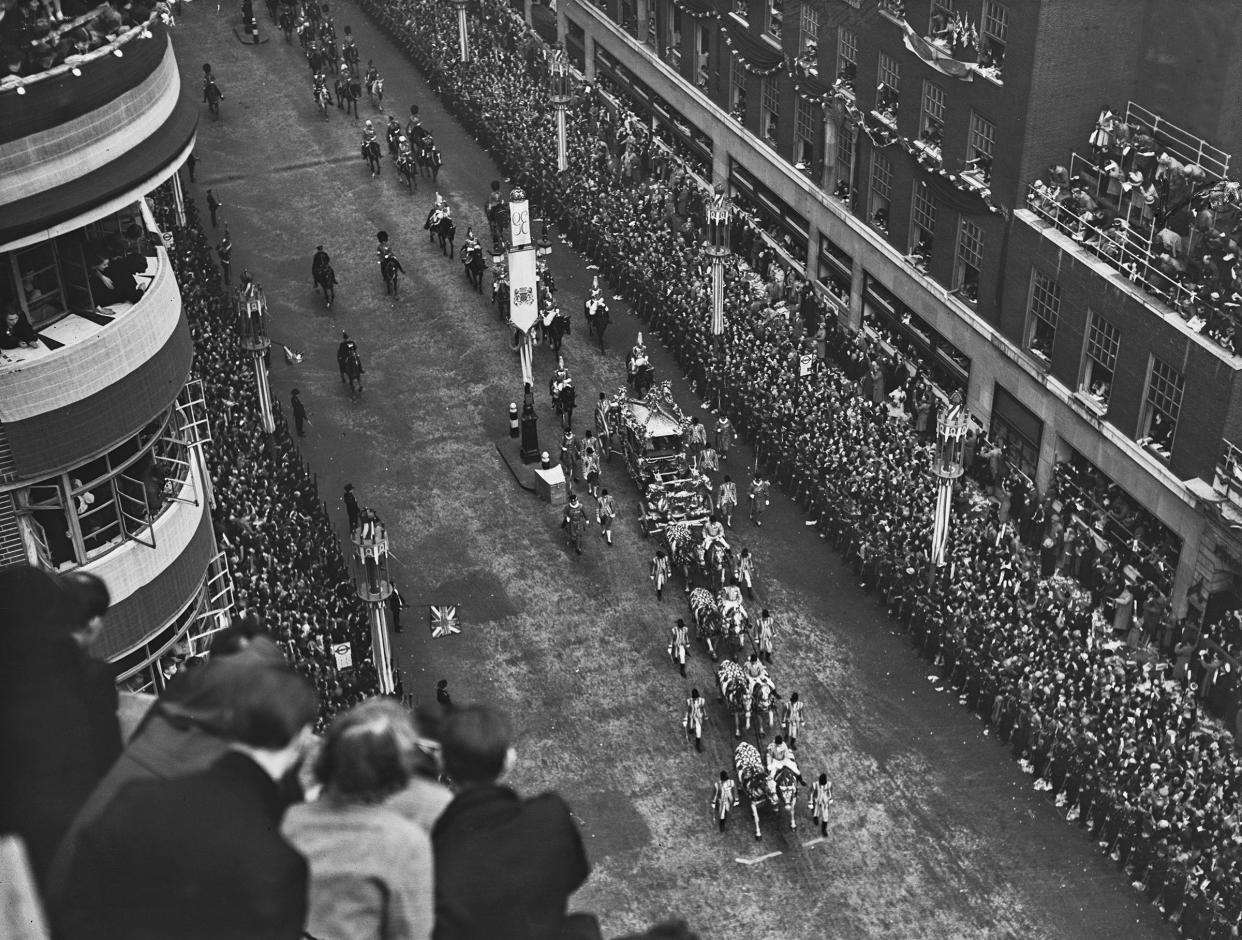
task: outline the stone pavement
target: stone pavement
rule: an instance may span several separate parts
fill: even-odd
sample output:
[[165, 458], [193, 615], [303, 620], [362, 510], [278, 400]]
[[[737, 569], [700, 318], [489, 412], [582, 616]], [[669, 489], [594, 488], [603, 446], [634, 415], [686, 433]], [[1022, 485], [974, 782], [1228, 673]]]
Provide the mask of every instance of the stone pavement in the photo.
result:
[[[407, 195], [388, 160], [374, 181], [359, 156], [361, 126], [331, 108], [326, 122], [314, 111], [306, 62], [258, 10], [266, 44], [252, 48], [234, 38], [236, 11], [187, 3], [175, 35], [186, 93], [197, 93], [202, 62], [211, 62], [226, 97], [221, 119], [199, 125], [197, 199], [212, 186], [235, 244], [234, 272], [248, 267], [267, 291], [274, 339], [306, 354], [299, 366], [275, 357], [274, 394], [283, 403], [298, 386], [312, 421], [303, 448], [333, 509], [347, 481], [381, 514], [393, 539], [394, 577], [410, 605], [395, 643], [407, 690], [426, 701], [444, 676], [456, 701], [486, 700], [510, 710], [521, 730], [515, 784], [523, 793], [558, 788], [579, 817], [595, 871], [574, 906], [598, 912], [611, 936], [676, 913], [710, 938], [1156, 938], [1174, 935], [1078, 828], [1067, 826], [975, 718], [927, 680], [931, 671], [779, 494], [761, 532], [741, 522], [732, 539], [758, 557], [760, 603], [773, 609], [780, 623], [773, 672], [783, 693], [801, 692], [810, 725], [798, 756], [807, 778], [827, 770], [837, 787], [836, 811], [823, 842], [802, 808], [796, 834], [765, 817], [761, 843], [740, 814], [719, 835], [708, 810], [712, 779], [731, 764], [732, 739], [715, 695], [711, 664], [697, 647], [683, 681], [664, 653], [668, 627], [688, 611], [676, 589], [658, 605], [645, 574], [654, 546], [638, 533], [636, 493], [617, 460], [602, 475], [622, 509], [614, 548], [607, 549], [593, 527], [584, 557], [566, 550], [554, 511], [517, 487], [491, 443], [507, 428], [507, 403], [519, 397], [518, 364], [492, 305], [469, 289], [461, 266], [428, 244], [421, 226], [436, 191], [452, 202], [461, 241], [468, 223], [485, 236], [482, 204], [497, 169], [429, 94], [419, 74], [351, 3], [332, 3], [338, 29], [352, 24], [364, 62], [372, 57], [386, 80], [386, 103], [403, 119], [416, 101], [445, 158], [439, 180]], [[623, 382], [622, 356], [640, 325], [616, 300], [606, 356], [588, 346], [580, 310], [591, 279], [584, 262], [557, 239], [551, 265], [575, 328], [563, 351], [579, 391], [578, 428], [590, 426], [592, 401]], [[338, 378], [333, 352], [343, 329], [358, 342], [366, 370], [366, 391], [352, 399]], [[692, 684], [709, 696], [711, 718], [701, 756], [684, 740], [679, 712]], [[374, 233], [383, 228], [408, 274], [395, 301], [385, 296], [374, 257]], [[331, 311], [311, 288], [310, 259], [317, 243], [329, 250], [341, 282]], [[556, 424], [544, 394], [554, 361], [545, 349], [535, 356], [542, 441], [553, 444]], [[430, 640], [427, 604], [460, 604], [462, 633]], [[658, 378], [671, 378], [687, 412], [705, 416], [678, 377], [671, 358], [652, 341]], [[746, 480], [744, 449], [730, 464], [735, 479]], [[386, 118], [363, 101], [360, 111], [381, 129]]]

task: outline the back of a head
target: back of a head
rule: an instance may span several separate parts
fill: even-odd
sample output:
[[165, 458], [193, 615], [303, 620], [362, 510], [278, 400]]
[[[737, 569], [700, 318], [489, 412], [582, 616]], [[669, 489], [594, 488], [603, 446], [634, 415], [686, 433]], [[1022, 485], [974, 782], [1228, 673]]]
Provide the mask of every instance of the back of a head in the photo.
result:
[[249, 646], [256, 637], [266, 636], [267, 632], [261, 620], [256, 614], [249, 613], [242, 616], [235, 616], [227, 627], [212, 636], [210, 650], [211, 656], [232, 655]]
[[330, 798], [344, 803], [378, 803], [405, 787], [411, 777], [411, 759], [417, 744], [415, 729], [408, 713], [393, 700], [373, 698], [354, 707], [334, 720], [326, 734], [315, 765], [315, 773]]
[[458, 784], [483, 784], [495, 782], [503, 773], [512, 743], [512, 731], [508, 718], [490, 707], [476, 705], [457, 708], [445, 716], [441, 725], [441, 738], [443, 758], [446, 770]]
[[274, 665], [247, 671], [243, 680], [233, 686], [220, 732], [228, 740], [254, 748], [268, 750], [279, 750], [288, 746], [304, 727], [313, 722], [317, 715], [317, 699], [313, 684], [284, 664]]
[[111, 599], [109, 590], [103, 580], [93, 574], [74, 570], [62, 576], [65, 588], [79, 607], [80, 623], [85, 623], [102, 616], [108, 611]]

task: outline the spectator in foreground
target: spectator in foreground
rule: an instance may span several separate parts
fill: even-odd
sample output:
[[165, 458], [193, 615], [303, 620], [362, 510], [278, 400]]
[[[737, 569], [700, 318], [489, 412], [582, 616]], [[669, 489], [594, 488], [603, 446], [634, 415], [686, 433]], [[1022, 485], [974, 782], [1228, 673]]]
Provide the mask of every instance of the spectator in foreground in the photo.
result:
[[121, 751], [116, 690], [108, 666], [91, 658], [86, 651], [102, 627], [102, 616], [110, 601], [107, 589], [97, 577], [79, 573], [74, 580], [24, 565], [0, 574], [0, 733], [0, 833], [15, 833], [23, 839], [36, 880], [43, 886], [56, 848], [72, 819]]
[[502, 715], [485, 706], [458, 707], [444, 716], [441, 732], [444, 766], [460, 790], [437, 823], [432, 835], [436, 875], [436, 940], [553, 940], [557, 938], [598, 937], [598, 925], [590, 915], [565, 916], [569, 895], [584, 883], [590, 870], [581, 838], [564, 800], [551, 792], [525, 801], [499, 782], [515, 761], [510, 725]]
[[413, 715], [415, 737], [413, 749], [405, 755], [410, 769], [410, 778], [406, 787], [390, 798], [386, 805], [404, 818], [416, 824], [430, 837], [436, 823], [453, 798], [451, 791], [439, 781], [440, 771], [440, 709], [422, 705]]
[[121, 938], [128, 940], [219, 940], [298, 940], [306, 919], [308, 874], [306, 862], [278, 832], [284, 808], [281, 783], [296, 768], [318, 710], [312, 685], [291, 670], [275, 667], [256, 671], [235, 696], [228, 751], [207, 769], [175, 780], [132, 780], [79, 834], [76, 854], [67, 872], [64, 899], [51, 913], [62, 940]]
[[416, 748], [416, 733], [407, 711], [391, 700], [371, 699], [338, 716], [329, 728], [315, 764], [315, 775], [324, 788], [319, 800], [292, 807], [284, 820], [283, 833], [309, 863], [311, 876], [307, 930], [311, 936], [336, 940], [430, 940], [433, 923], [432, 853], [429, 835], [413, 822], [403, 818], [383, 801], [408, 786], [412, 770], [409, 756]]

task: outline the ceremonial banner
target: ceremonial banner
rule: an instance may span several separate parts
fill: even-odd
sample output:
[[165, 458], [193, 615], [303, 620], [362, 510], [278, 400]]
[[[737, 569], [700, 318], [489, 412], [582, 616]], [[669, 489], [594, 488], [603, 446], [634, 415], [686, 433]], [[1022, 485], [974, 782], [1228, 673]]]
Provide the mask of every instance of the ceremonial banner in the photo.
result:
[[517, 329], [526, 332], [535, 324], [539, 314], [538, 308], [536, 264], [537, 254], [535, 248], [529, 247], [512, 251], [508, 254], [508, 263], [510, 290], [510, 320]]
[[513, 249], [521, 248], [531, 244], [531, 225], [529, 203], [520, 190], [516, 190], [510, 195], [509, 208], [510, 230], [510, 243]]

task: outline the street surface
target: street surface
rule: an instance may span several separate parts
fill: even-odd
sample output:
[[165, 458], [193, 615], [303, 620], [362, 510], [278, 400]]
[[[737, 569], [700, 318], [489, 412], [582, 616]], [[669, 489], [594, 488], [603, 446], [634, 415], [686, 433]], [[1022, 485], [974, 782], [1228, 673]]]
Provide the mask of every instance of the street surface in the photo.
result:
[[[315, 112], [307, 65], [258, 8], [265, 45], [242, 45], [234, 34], [237, 10], [187, 3], [174, 36], [188, 94], [198, 93], [203, 62], [210, 62], [226, 96], [218, 123], [203, 108], [194, 199], [213, 188], [235, 244], [234, 279], [247, 267], [267, 291], [274, 340], [306, 355], [288, 366], [276, 347], [272, 390], [288, 411], [289, 391], [297, 386], [311, 415], [304, 451], [345, 534], [340, 492], [349, 481], [387, 523], [395, 558], [394, 577], [409, 604], [395, 645], [407, 692], [431, 701], [436, 679], [448, 678], [455, 702], [488, 701], [509, 710], [521, 732], [513, 783], [522, 793], [559, 789], [578, 817], [595, 871], [573, 906], [599, 913], [607, 936], [640, 929], [665, 916], [682, 915], [706, 938], [1167, 939], [1175, 934], [1078, 827], [1067, 825], [981, 722], [928, 679], [933, 673], [788, 501], [777, 493], [762, 531], [737, 518], [730, 540], [757, 556], [759, 602], [779, 618], [773, 675], [782, 694], [799, 691], [810, 723], [797, 756], [808, 782], [825, 770], [836, 785], [835, 811], [823, 842], [801, 803], [796, 833], [765, 816], [759, 843], [741, 812], [719, 834], [708, 807], [713, 779], [733, 762], [729, 719], [717, 701], [711, 663], [696, 645], [684, 681], [665, 654], [669, 626], [688, 611], [677, 584], [659, 605], [646, 575], [655, 546], [638, 533], [636, 493], [617, 458], [602, 473], [621, 508], [615, 547], [607, 548], [592, 525], [582, 558], [565, 549], [558, 512], [519, 488], [492, 443], [506, 432], [508, 402], [520, 399], [518, 362], [493, 306], [469, 287], [461, 265], [429, 245], [422, 225], [436, 191], [451, 202], [461, 244], [469, 223], [490, 249], [481, 206], [498, 169], [429, 93], [420, 75], [350, 2], [332, 3], [338, 33], [351, 24], [364, 62], [372, 57], [386, 81], [386, 103], [403, 122], [415, 102], [445, 157], [439, 180], [407, 195], [386, 155], [382, 177], [373, 180], [359, 154], [362, 127], [333, 107], [326, 121]], [[581, 310], [593, 270], [555, 236], [552, 269], [574, 326], [563, 351], [578, 390], [577, 429], [587, 428], [598, 392], [623, 384], [623, 356], [640, 324], [605, 287], [614, 316], [606, 356], [587, 346]], [[344, 329], [357, 341], [366, 371], [364, 393], [352, 399], [336, 373], [335, 348]], [[686, 742], [679, 719], [691, 685], [706, 693], [711, 705], [703, 755]], [[375, 232], [385, 228], [407, 273], [396, 299], [386, 297], [375, 259]], [[540, 349], [535, 362], [542, 445], [555, 453], [559, 433], [545, 393], [555, 361]], [[331, 311], [311, 286], [311, 255], [319, 243], [330, 253], [340, 281]], [[715, 425], [681, 381], [671, 357], [649, 336], [658, 379], [671, 378], [685, 410]], [[428, 604], [460, 605], [461, 634], [432, 641], [428, 626]], [[744, 490], [750, 454], [740, 447], [726, 467]], [[359, 112], [381, 132], [386, 119], [363, 99]]]

